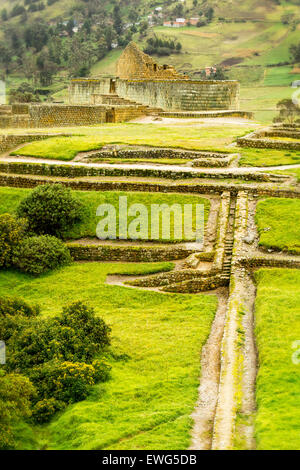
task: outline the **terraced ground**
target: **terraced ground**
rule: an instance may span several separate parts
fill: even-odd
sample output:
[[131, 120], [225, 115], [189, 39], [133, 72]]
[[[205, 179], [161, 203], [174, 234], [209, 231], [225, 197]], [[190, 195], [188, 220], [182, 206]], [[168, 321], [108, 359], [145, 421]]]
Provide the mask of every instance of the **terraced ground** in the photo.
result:
[[[19, 202], [34, 186], [47, 182], [63, 184], [73, 188], [89, 208], [85, 221], [66, 234], [74, 261], [72, 265], [38, 278], [3, 270], [0, 279], [1, 293], [21, 295], [30, 302], [38, 300], [45, 318], [54, 314], [69, 300], [80, 299], [89, 302], [113, 328], [113, 346], [122, 356], [109, 359], [113, 365], [111, 381], [94, 387], [86, 400], [68, 407], [47, 425], [32, 427], [25, 424], [18, 429], [18, 448], [80, 449], [299, 449], [298, 365], [292, 359], [299, 328], [298, 293], [300, 259], [299, 254], [300, 238], [298, 230], [300, 188], [296, 176], [277, 174], [298, 170], [298, 152], [236, 147], [236, 138], [262, 126], [258, 123], [239, 119], [223, 118], [219, 120], [165, 120], [150, 124], [141, 122], [131, 124], [63, 129], [71, 137], [55, 137], [9, 150], [0, 157], [0, 212], [14, 213]], [[202, 203], [205, 207], [205, 234], [203, 247], [183, 238], [171, 244], [161, 237], [155, 244], [145, 240], [103, 241], [94, 238], [96, 225], [95, 208], [101, 202], [117, 203], [119, 195], [127, 195], [130, 203], [143, 202], [148, 208], [151, 203]], [[113, 162], [115, 153], [132, 150], [140, 155], [139, 161], [119, 157], [118, 164], [97, 161], [104, 147]], [[178, 159], [178, 152], [185, 156], [180, 164], [169, 165], [159, 158], [167, 151], [169, 160]], [[157, 159], [147, 158], [147, 153], [156, 150]], [[186, 150], [195, 149], [186, 158]]]

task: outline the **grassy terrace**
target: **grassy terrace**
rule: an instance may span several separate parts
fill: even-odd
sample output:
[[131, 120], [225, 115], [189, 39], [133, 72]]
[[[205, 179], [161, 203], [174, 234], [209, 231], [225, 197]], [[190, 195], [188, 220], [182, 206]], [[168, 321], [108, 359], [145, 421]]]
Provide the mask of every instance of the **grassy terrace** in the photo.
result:
[[291, 355], [297, 351], [293, 347], [293, 343], [300, 340], [300, 272], [296, 270], [263, 269], [256, 273], [257, 288], [256, 311], [256, 338], [259, 354], [259, 367], [256, 392], [258, 407], [256, 422], [256, 435], [258, 449], [268, 450], [273, 449], [295, 450], [299, 449], [300, 422], [299, 394], [300, 380], [299, 369], [300, 365], [294, 364]]
[[40, 304], [45, 316], [55, 315], [64, 304], [80, 299], [95, 307], [99, 315], [113, 328], [113, 347], [116, 353], [128, 354], [128, 360], [112, 359], [112, 376], [109, 382], [95, 386], [87, 400], [70, 406], [47, 426], [20, 430], [21, 448], [79, 449], [185, 449], [189, 446], [191, 423], [190, 415], [196, 402], [200, 364], [199, 355], [209, 333], [217, 303], [216, 296], [195, 295], [163, 294], [115, 286], [105, 285], [107, 273], [142, 273], [171, 268], [170, 263], [148, 264], [118, 264], [80, 263], [39, 278], [34, 278], [10, 271], [2, 272], [0, 280], [1, 295], [18, 295], [31, 302]]
[[[78, 239], [84, 237], [94, 237], [97, 224], [100, 220], [96, 215], [96, 210], [99, 205], [104, 203], [113, 204], [117, 211], [117, 227], [118, 221], [119, 196], [127, 196], [128, 200], [128, 207], [136, 203], [143, 204], [147, 207], [149, 216], [151, 212], [150, 207], [151, 204], [169, 204], [170, 206], [174, 204], [193, 204], [193, 211], [194, 215], [193, 224], [195, 230], [195, 204], [204, 204], [204, 218], [206, 223], [208, 217], [210, 206], [209, 200], [198, 196], [175, 194], [163, 194], [120, 192], [115, 192], [79, 191], [75, 191], [76, 195], [84, 204], [86, 208], [85, 216], [82, 222], [76, 225], [65, 234], [65, 238], [72, 239]], [[15, 213], [18, 206], [22, 199], [29, 194], [31, 190], [25, 189], [0, 187], [0, 213]], [[180, 221], [171, 216], [171, 241], [174, 241], [174, 223], [179, 225]], [[128, 217], [128, 224], [134, 217]], [[150, 222], [149, 224], [149, 239], [150, 238]]]
[[[78, 134], [71, 137], [56, 137], [40, 141], [27, 144], [19, 150], [12, 153], [13, 154], [63, 160], [67, 161], [72, 159], [80, 152], [100, 149], [107, 144], [122, 144], [177, 148], [182, 148], [192, 150], [214, 150], [225, 151], [227, 146], [238, 137], [246, 134], [253, 130], [250, 126], [242, 126], [229, 124], [217, 125], [206, 125], [186, 123], [186, 125], [183, 120], [179, 125], [169, 125], [166, 127], [161, 127], [156, 124], [112, 124], [106, 125], [75, 128], [63, 128], [64, 133]], [[51, 129], [51, 132], [61, 132], [61, 129]]]
[[285, 199], [269, 198], [258, 202], [256, 214], [256, 221], [260, 237], [260, 245], [267, 248], [273, 248], [281, 250], [284, 250], [296, 253], [300, 253], [300, 236], [298, 223], [300, 216], [300, 200], [296, 199]]
[[271, 149], [240, 148], [235, 151], [240, 152], [241, 156], [239, 162], [239, 166], [246, 166], [250, 167], [257, 166], [274, 166], [294, 164], [300, 164], [300, 151], [279, 150]]

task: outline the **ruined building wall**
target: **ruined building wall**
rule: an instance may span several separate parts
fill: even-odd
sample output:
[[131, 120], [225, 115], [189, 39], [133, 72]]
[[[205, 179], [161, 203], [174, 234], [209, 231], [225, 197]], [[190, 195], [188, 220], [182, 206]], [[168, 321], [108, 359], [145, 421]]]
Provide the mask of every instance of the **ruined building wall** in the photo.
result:
[[121, 79], [165, 79], [169, 80], [182, 79], [188, 79], [188, 77], [177, 72], [174, 67], [167, 65], [160, 65], [155, 62], [153, 58], [141, 51], [135, 43], [131, 41], [125, 49], [120, 58], [117, 64], [117, 70], [116, 68], [117, 76]]

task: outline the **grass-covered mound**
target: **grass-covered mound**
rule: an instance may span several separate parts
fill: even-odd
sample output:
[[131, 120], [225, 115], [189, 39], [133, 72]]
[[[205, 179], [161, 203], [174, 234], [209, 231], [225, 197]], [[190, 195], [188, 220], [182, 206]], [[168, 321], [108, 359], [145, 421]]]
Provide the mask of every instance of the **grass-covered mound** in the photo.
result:
[[[174, 204], [204, 204], [204, 211], [205, 221], [207, 221], [210, 205], [209, 200], [195, 195], [168, 194], [164, 194], [120, 192], [116, 192], [78, 191], [73, 191], [76, 197], [84, 206], [84, 214], [81, 221], [64, 231], [63, 237], [70, 239], [78, 239], [84, 237], [92, 237], [96, 236], [96, 228], [100, 218], [96, 216], [96, 209], [101, 204], [113, 204], [117, 211], [117, 224], [118, 218], [119, 196], [127, 196], [128, 200], [128, 207], [136, 203], [140, 203], [146, 206], [150, 215], [150, 208], [151, 204], [169, 204], [170, 206]], [[32, 192], [28, 189], [21, 189], [0, 187], [0, 213], [8, 213], [15, 214], [20, 203], [25, 198]], [[173, 232], [174, 220], [171, 217], [171, 241], [174, 241]], [[135, 217], [128, 217], [128, 222]], [[150, 223], [149, 225], [149, 237], [150, 235]]]
[[127, 360], [112, 360], [111, 381], [95, 386], [91, 395], [84, 401], [70, 406], [35, 435], [42, 436], [44, 446], [49, 448], [64, 449], [187, 449], [190, 439], [189, 435], [192, 423], [190, 415], [196, 402], [201, 349], [208, 336], [216, 307], [217, 301], [216, 296], [167, 294], [122, 287], [106, 285], [105, 280], [108, 273], [141, 273], [170, 268], [170, 264], [165, 263], [151, 264], [116, 264], [82, 263], [63, 268], [56, 272], [39, 278], [32, 278], [26, 275], [8, 271], [1, 273], [0, 288], [2, 295], [20, 295], [33, 304], [38, 302], [45, 318], [53, 316], [61, 306], [79, 299], [95, 308], [98, 314], [112, 329], [112, 347], [118, 355], [129, 355]]
[[260, 246], [293, 252], [296, 253], [300, 253], [300, 239], [299, 226], [298, 222], [300, 217], [300, 201], [297, 199], [287, 199], [269, 198], [258, 202], [256, 213], [256, 221], [260, 237]]
[[[296, 270], [262, 269], [256, 273], [257, 288], [256, 311], [256, 338], [259, 355], [259, 367], [256, 392], [258, 407], [256, 422], [257, 449], [266, 450], [272, 449], [298, 450], [300, 445], [300, 416], [299, 399], [300, 377], [299, 370], [300, 366], [299, 362], [300, 316], [300, 272]], [[298, 346], [294, 343], [298, 340]]]
[[[98, 127], [80, 128], [81, 136], [75, 135], [71, 137], [53, 137], [45, 140], [33, 142], [26, 145], [20, 149], [12, 152], [12, 155], [20, 155], [62, 160], [66, 161], [71, 160], [80, 152], [100, 149], [103, 145], [110, 144], [118, 144], [141, 145], [160, 147], [181, 148], [195, 150], [217, 150], [224, 151], [224, 147], [228, 145], [237, 137], [251, 131], [250, 126], [248, 127], [230, 124], [214, 125], [216, 126], [209, 125], [201, 127], [191, 126], [190, 123], [185, 124], [184, 120], [178, 125], [162, 127], [155, 124], [115, 124], [99, 126]], [[66, 132], [76, 132], [76, 129], [66, 129]]]

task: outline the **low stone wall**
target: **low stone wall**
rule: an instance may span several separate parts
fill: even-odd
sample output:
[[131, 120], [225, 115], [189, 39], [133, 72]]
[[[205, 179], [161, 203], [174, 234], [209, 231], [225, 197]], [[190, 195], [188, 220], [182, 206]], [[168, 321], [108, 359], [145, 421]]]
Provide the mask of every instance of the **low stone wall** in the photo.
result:
[[18, 146], [24, 143], [40, 140], [42, 140], [46, 139], [50, 137], [63, 136], [69, 136], [69, 134], [63, 134], [59, 133], [61, 134], [24, 134], [16, 135], [18, 134], [10, 135], [0, 135], [0, 154], [5, 152]]
[[191, 112], [186, 111], [160, 112], [158, 116], [170, 118], [193, 119], [200, 119], [215, 118], [234, 117], [244, 119], [254, 119], [254, 113], [252, 112], [236, 110], [230, 111], [231, 110], [224, 111], [220, 110], [215, 112], [209, 111], [196, 112], [190, 111]]
[[265, 131], [266, 132], [258, 132], [260, 133], [254, 132], [247, 136], [243, 137], [237, 139], [237, 143], [240, 147], [257, 148], [282, 149], [291, 150], [300, 150], [300, 142], [298, 142], [275, 140], [268, 138], [260, 137], [269, 134]]
[[300, 198], [300, 191], [296, 189], [295, 190], [282, 188], [269, 188], [244, 184], [236, 185], [232, 183], [220, 183], [216, 182], [201, 184], [180, 183], [158, 182], [118, 181], [98, 181], [86, 179], [76, 179], [52, 177], [40, 177], [33, 175], [24, 176], [16, 174], [10, 174], [0, 173], [0, 186], [6, 186], [20, 188], [33, 188], [39, 185], [48, 183], [53, 184], [60, 183], [75, 190], [86, 191], [120, 191], [173, 193], [208, 194], [221, 194], [225, 191], [230, 191], [232, 195], [236, 195], [239, 191], [243, 190], [257, 196], [293, 198]]
[[107, 167], [103, 168], [88, 166], [59, 165], [55, 164], [25, 163], [11, 162], [5, 163], [0, 161], [0, 172], [5, 173], [37, 175], [74, 178], [87, 176], [91, 177], [102, 176], [149, 177], [171, 179], [171, 180], [200, 178], [219, 179], [237, 179], [241, 178], [252, 181], [269, 181], [269, 175], [262, 173], [237, 174], [233, 172], [221, 174], [207, 173], [199, 171], [195, 172], [179, 171], [168, 170], [159, 168], [111, 168]]
[[87, 156], [83, 161], [95, 161], [98, 159], [109, 158], [132, 159], [180, 159], [191, 160], [196, 159], [198, 160], [203, 159], [207, 160], [212, 159], [217, 159], [222, 160], [231, 157], [231, 154], [226, 153], [208, 152], [202, 152], [182, 149], [162, 148], [153, 148], [131, 149], [121, 149], [118, 148], [110, 150], [102, 150], [94, 152]]
[[244, 257], [240, 257], [237, 261], [237, 263], [248, 268], [257, 269], [262, 267], [279, 268], [295, 268], [300, 269], [300, 257], [291, 258], [287, 258], [281, 255], [279, 258], [274, 257], [267, 257], [256, 255], [258, 256]]
[[216, 276], [211, 276], [193, 279], [181, 282], [182, 283], [173, 284], [163, 287], [163, 291], [167, 292], [182, 293], [186, 293], [188, 294], [202, 292], [212, 290], [227, 285], [228, 282], [225, 279], [218, 275], [214, 275]]
[[93, 245], [84, 245], [73, 243], [68, 243], [67, 245], [74, 260], [77, 261], [112, 261], [135, 262], [145, 262], [168, 261], [183, 259], [192, 254], [194, 250], [189, 250], [175, 245], [163, 247], [157, 247], [151, 246], [147, 247], [131, 246]]

